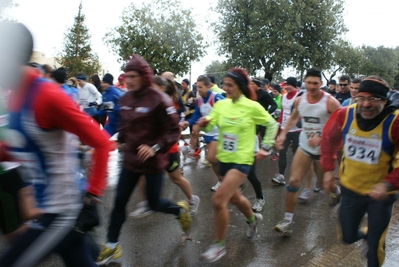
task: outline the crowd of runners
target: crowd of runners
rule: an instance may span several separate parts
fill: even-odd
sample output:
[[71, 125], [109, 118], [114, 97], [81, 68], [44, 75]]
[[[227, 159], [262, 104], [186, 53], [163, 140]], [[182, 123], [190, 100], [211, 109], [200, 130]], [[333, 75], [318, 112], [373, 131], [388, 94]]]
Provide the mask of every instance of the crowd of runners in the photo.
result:
[[[67, 266], [97, 266], [122, 257], [122, 248], [118, 240], [123, 225], [128, 215], [139, 219], [154, 212], [168, 213], [180, 222], [183, 231], [187, 233], [200, 205], [200, 197], [184, 176], [184, 169], [180, 163], [181, 149], [187, 149], [190, 158], [199, 159], [205, 154], [202, 164], [212, 167], [214, 178], [212, 203], [214, 211], [214, 239], [201, 256], [207, 262], [217, 261], [226, 254], [226, 238], [229, 222], [228, 204], [233, 204], [245, 217], [247, 224], [246, 237], [256, 239], [265, 212], [261, 213], [265, 202], [261, 183], [256, 174], [256, 167], [266, 158], [276, 162], [279, 171], [269, 183], [286, 188], [285, 212], [273, 228], [284, 235], [295, 234], [293, 225], [296, 202], [308, 202], [313, 194], [323, 191], [331, 207], [339, 205], [339, 233], [343, 242], [349, 244], [360, 241], [369, 267], [382, 266], [385, 256], [384, 243], [399, 185], [398, 151], [399, 147], [399, 94], [380, 77], [353, 78], [341, 75], [338, 82], [331, 80], [323, 87], [321, 70], [314, 68], [308, 69], [302, 82], [291, 76], [279, 83], [253, 78], [242, 68], [230, 68], [218, 86], [213, 75], [200, 75], [193, 84], [187, 78], [177, 82], [173, 73], [166, 71], [159, 76], [154, 75], [149, 63], [139, 55], [132, 55], [115, 84], [112, 74], [88, 76], [82, 72], [70, 78], [65, 68], [52, 69], [30, 61], [34, 40], [26, 27], [17, 23], [3, 23], [0, 27], [1, 36], [9, 41], [0, 43], [1, 64], [0, 69], [1, 104], [0, 115], [0, 223], [2, 235], [11, 246], [0, 258], [0, 266], [35, 266], [52, 253], [58, 253]], [[119, 148], [122, 159], [112, 212], [108, 219], [100, 218], [108, 224], [106, 242], [100, 246], [89, 237], [100, 221], [97, 208], [107, 184], [107, 164], [109, 152]], [[181, 189], [187, 199], [178, 201], [161, 198], [164, 173]], [[136, 210], [127, 215], [126, 206], [137, 185], [141, 200]], [[242, 193], [246, 178], [250, 181], [256, 196], [253, 204]], [[81, 157], [87, 149], [91, 151], [90, 164], [84, 169]], [[287, 167], [287, 153], [290, 148], [294, 155], [291, 165]], [[360, 228], [360, 222], [367, 213], [367, 227]], [[182, 132], [188, 128], [189, 137], [182, 137]], [[313, 174], [317, 177], [315, 185], [311, 188]], [[286, 167], [290, 168], [290, 177], [285, 177]], [[304, 190], [300, 191], [303, 178], [305, 182]], [[118, 141], [110, 140], [115, 135]]]

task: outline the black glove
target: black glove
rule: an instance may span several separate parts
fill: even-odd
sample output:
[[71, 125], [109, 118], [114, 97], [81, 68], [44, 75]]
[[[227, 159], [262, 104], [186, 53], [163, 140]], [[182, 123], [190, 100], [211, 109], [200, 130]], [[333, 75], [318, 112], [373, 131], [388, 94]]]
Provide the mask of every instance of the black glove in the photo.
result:
[[100, 201], [100, 199], [93, 195], [88, 193], [87, 192], [83, 198], [83, 200], [84, 206], [80, 212], [76, 222], [75, 229], [77, 231], [85, 234], [96, 226], [98, 226], [100, 221], [98, 211], [96, 206]]
[[97, 106], [97, 103], [95, 102], [90, 102], [88, 105], [89, 107], [93, 107]]

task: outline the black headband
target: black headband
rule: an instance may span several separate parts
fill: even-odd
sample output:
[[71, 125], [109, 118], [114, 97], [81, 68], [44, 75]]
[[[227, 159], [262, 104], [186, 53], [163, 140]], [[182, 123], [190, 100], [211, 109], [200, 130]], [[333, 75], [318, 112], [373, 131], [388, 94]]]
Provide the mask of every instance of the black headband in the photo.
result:
[[387, 93], [389, 92], [389, 88], [382, 82], [378, 80], [372, 79], [366, 79], [362, 81], [359, 86], [358, 93], [363, 92], [369, 93], [375, 96], [385, 99], [387, 99]]
[[244, 92], [247, 87], [248, 87], [248, 83], [247, 79], [246, 79], [238, 73], [233, 71], [230, 71], [226, 73], [225, 77], [229, 77], [229, 78], [233, 79], [238, 86], [241, 91]]

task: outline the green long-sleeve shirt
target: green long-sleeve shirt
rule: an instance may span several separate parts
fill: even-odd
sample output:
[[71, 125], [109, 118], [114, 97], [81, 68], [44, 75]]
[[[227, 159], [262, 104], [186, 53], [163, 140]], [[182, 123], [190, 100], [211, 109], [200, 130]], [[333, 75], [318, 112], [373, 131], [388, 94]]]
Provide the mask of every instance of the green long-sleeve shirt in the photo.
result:
[[205, 118], [210, 121], [205, 129], [212, 129], [215, 125], [219, 127], [219, 137], [218, 142], [217, 157], [220, 162], [229, 163], [245, 164], [252, 165], [254, 160], [254, 153], [256, 129], [256, 125], [262, 125], [267, 127], [267, 129], [262, 144], [274, 145], [275, 137], [278, 129], [278, 125], [268, 112], [258, 103], [249, 99], [242, 95], [235, 103], [231, 99], [227, 99], [216, 102], [210, 114]]

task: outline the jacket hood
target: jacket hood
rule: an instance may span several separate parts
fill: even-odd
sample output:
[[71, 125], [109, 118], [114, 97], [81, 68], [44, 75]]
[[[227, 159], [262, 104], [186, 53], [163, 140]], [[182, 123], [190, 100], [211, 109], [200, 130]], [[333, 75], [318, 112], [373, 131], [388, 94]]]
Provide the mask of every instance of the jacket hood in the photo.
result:
[[124, 70], [125, 73], [129, 71], [137, 71], [141, 76], [142, 74], [142, 81], [143, 87], [146, 87], [151, 86], [153, 79], [154, 74], [147, 61], [139, 55], [135, 54], [134, 54], [128, 62], [125, 67]]

